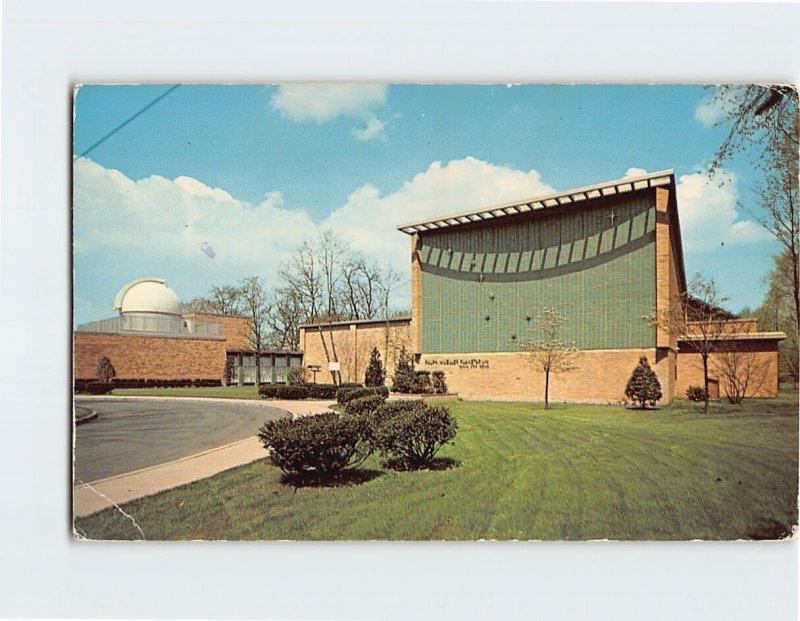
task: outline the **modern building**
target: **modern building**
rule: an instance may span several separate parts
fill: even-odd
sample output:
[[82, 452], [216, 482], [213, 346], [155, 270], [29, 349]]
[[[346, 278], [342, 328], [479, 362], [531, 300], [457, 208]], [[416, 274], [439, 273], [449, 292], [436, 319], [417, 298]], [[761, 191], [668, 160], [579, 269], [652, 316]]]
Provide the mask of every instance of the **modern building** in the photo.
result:
[[[397, 351], [403, 347], [415, 356], [417, 369], [445, 371], [450, 390], [470, 399], [542, 400], [545, 376], [535, 370], [521, 347], [543, 308], [552, 308], [566, 319], [560, 335], [581, 350], [574, 369], [551, 379], [550, 400], [570, 402], [621, 402], [627, 381], [641, 356], [646, 356], [660, 379], [666, 403], [692, 385], [703, 385], [702, 365], [689, 343], [648, 322], [644, 317], [676, 304], [687, 288], [673, 171], [667, 170], [398, 226], [411, 240], [411, 316], [390, 321], [348, 322], [303, 326], [300, 345], [305, 354], [304, 364], [327, 369], [330, 362], [340, 368], [344, 381], [361, 381], [371, 347], [379, 347], [390, 374]], [[722, 356], [733, 352], [746, 353], [751, 361], [750, 395], [771, 396], [777, 392], [777, 345], [784, 333], [758, 332], [754, 320], [730, 322], [730, 337], [719, 341], [712, 357], [712, 393], [723, 379], [715, 370]]]
[[[115, 368], [117, 381], [131, 385], [146, 383], [175, 382], [209, 385], [232, 384], [251, 384], [255, 382], [256, 354], [250, 344], [250, 322], [246, 317], [182, 311], [179, 297], [159, 278], [141, 278], [128, 283], [117, 294], [112, 307], [119, 314], [111, 318], [80, 325], [74, 335], [74, 376], [76, 380], [94, 380], [99, 359], [107, 356]], [[285, 382], [288, 368], [301, 365], [302, 356], [300, 352], [261, 351], [262, 382]]]

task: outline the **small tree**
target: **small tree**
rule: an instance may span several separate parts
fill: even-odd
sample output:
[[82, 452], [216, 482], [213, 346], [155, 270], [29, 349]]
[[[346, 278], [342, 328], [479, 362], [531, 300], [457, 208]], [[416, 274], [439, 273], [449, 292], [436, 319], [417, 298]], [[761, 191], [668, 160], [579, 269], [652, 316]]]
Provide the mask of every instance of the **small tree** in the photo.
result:
[[98, 362], [96, 369], [96, 374], [98, 381], [105, 383], [110, 383], [116, 375], [115, 369], [109, 358], [103, 356]]
[[661, 386], [657, 376], [650, 366], [646, 357], [642, 355], [627, 384], [624, 395], [635, 402], [638, 402], [641, 409], [645, 409], [648, 405], [655, 406], [656, 402], [661, 399], [662, 395]]
[[555, 310], [550, 308], [544, 308], [537, 317], [535, 326], [531, 331], [540, 338], [529, 338], [523, 341], [522, 347], [527, 351], [531, 363], [539, 371], [545, 373], [545, 409], [549, 408], [549, 386], [551, 373], [559, 373], [566, 372], [577, 368], [573, 361], [581, 352], [571, 343], [567, 343], [558, 336], [560, 328], [566, 323], [566, 319]]
[[403, 345], [397, 359], [393, 379], [392, 392], [409, 393], [413, 391], [416, 380], [416, 376], [411, 358], [407, 353]]
[[369, 387], [376, 386], [382, 386], [385, 382], [385, 369], [383, 364], [377, 347], [373, 347], [370, 355], [370, 359], [365, 374], [365, 379], [364, 384]]
[[299, 366], [295, 367], [292, 367], [288, 370], [286, 375], [287, 379], [287, 383], [290, 385], [303, 385], [307, 383], [308, 379], [308, 372], [305, 367]]

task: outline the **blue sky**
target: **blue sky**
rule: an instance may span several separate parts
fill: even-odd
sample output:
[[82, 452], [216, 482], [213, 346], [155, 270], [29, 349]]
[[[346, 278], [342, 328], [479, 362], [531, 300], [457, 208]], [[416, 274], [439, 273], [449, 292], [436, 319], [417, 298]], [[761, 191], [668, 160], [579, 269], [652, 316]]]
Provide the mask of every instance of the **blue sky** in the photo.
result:
[[[205, 294], [212, 285], [233, 283], [245, 276], [258, 275], [273, 283], [278, 266], [303, 238], [329, 227], [347, 238], [356, 250], [399, 269], [407, 281], [408, 239], [394, 225], [408, 221], [622, 177], [632, 170], [675, 169], [688, 277], [699, 271], [714, 278], [732, 310], [759, 306], [777, 245], [739, 205], [753, 206], [751, 188], [755, 175], [746, 155], [725, 164], [720, 183], [708, 183], [702, 173], [726, 132], [713, 124], [721, 112], [703, 103], [711, 91], [698, 86], [314, 85], [182, 85], [74, 163], [74, 215], [75, 323], [112, 316], [111, 304], [118, 288], [140, 276], [162, 276], [183, 300]], [[170, 85], [82, 86], [75, 97], [74, 155], [82, 152], [163, 93]], [[408, 284], [397, 291], [394, 304], [408, 306]]]

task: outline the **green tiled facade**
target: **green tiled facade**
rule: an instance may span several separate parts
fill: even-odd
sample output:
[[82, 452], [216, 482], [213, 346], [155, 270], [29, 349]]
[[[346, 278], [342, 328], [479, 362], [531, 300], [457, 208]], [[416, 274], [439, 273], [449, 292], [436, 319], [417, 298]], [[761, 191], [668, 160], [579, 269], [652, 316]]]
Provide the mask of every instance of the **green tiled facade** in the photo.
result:
[[609, 198], [557, 213], [542, 211], [497, 221], [422, 234], [422, 353], [456, 353], [520, 351], [520, 340], [530, 336], [539, 310], [551, 306], [568, 320], [560, 334], [583, 349], [645, 348], [655, 346], [655, 330], [643, 318], [655, 307], [655, 206], [652, 192], [637, 192], [634, 196]]

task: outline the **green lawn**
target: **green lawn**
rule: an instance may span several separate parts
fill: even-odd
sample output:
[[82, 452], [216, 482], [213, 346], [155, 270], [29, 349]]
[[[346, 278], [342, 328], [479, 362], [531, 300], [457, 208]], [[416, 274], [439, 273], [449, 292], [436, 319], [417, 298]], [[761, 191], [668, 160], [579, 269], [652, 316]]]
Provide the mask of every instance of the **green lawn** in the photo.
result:
[[192, 387], [158, 388], [115, 389], [109, 394], [123, 396], [161, 396], [219, 398], [246, 399], [259, 399], [259, 395], [255, 386], [221, 386], [217, 387]]
[[[383, 469], [375, 456], [365, 464], [367, 482], [340, 487], [292, 487], [280, 483], [281, 472], [264, 460], [124, 506], [149, 539], [283, 539], [306, 540], [349, 539], [438, 540], [471, 539], [722, 539], [782, 537], [786, 526], [797, 522], [798, 458], [798, 396], [785, 394], [775, 400], [750, 400], [741, 408], [716, 402], [705, 416], [700, 405], [682, 401], [657, 411], [635, 411], [613, 406], [556, 406], [547, 411], [532, 404], [459, 402], [448, 404], [460, 424], [457, 439], [439, 454], [459, 461], [459, 466], [440, 471], [398, 472]], [[127, 518], [113, 508], [77, 521], [78, 531], [90, 538], [137, 538], [138, 532]]]
[[74, 407], [75, 411], [75, 421], [79, 421], [92, 415], [93, 411], [89, 408], [84, 407], [75, 405]]

